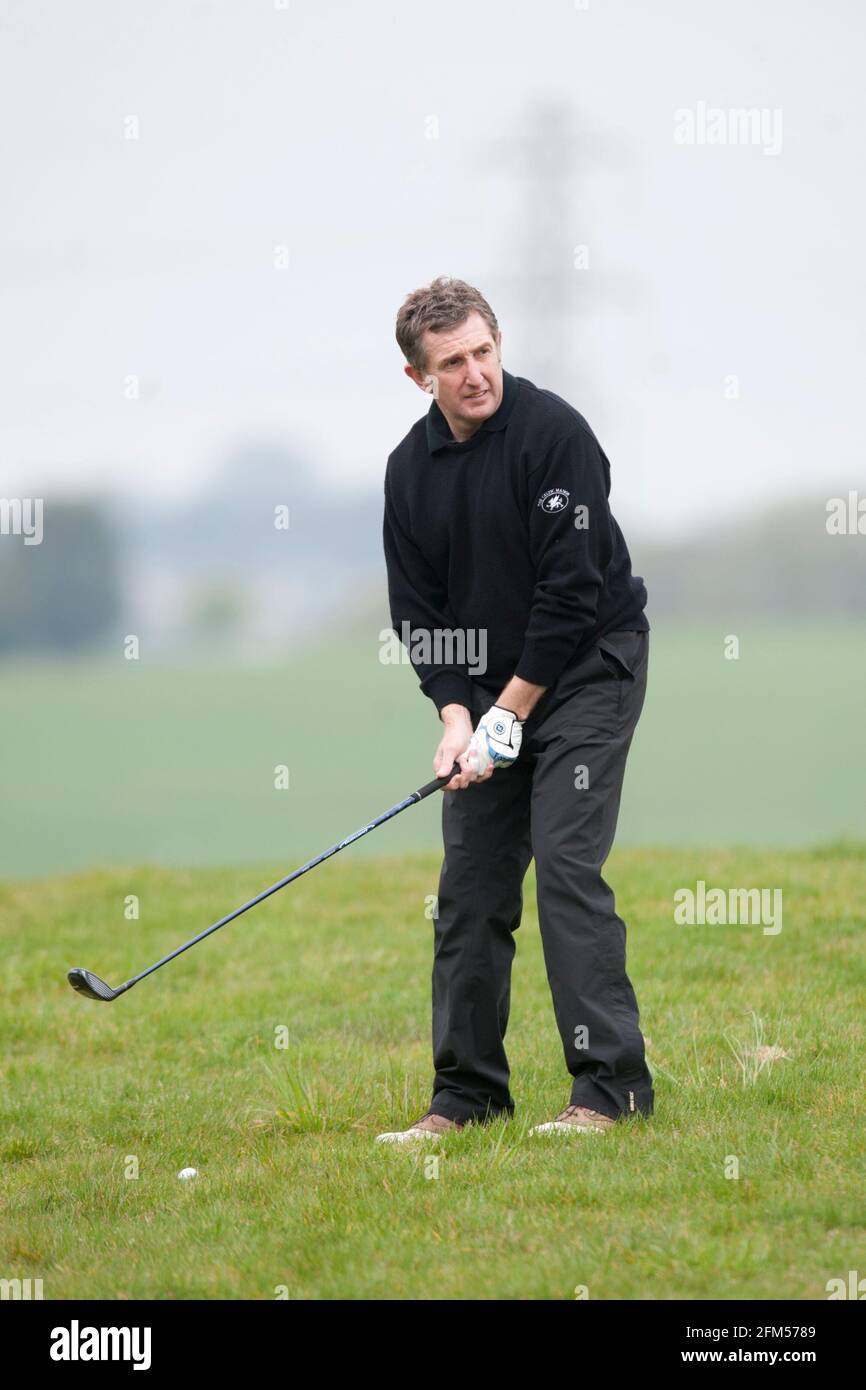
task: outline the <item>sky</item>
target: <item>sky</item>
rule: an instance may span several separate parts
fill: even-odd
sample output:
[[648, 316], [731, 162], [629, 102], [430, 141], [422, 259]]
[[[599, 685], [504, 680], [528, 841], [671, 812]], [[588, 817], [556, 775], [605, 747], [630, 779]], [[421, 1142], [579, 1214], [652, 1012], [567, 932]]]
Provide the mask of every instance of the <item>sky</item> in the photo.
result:
[[[0, 373], [4, 427], [0, 496], [82, 491], [187, 499], [206, 489], [228, 453], [250, 437], [300, 447], [324, 490], [380, 489], [387, 456], [430, 403], [403, 374], [393, 323], [404, 295], [442, 272], [470, 280], [488, 296], [502, 325], [505, 367], [564, 393], [594, 428], [613, 466], [612, 508], [620, 521], [648, 536], [679, 536], [806, 493], [829, 497], [866, 484], [859, 410], [866, 355], [864, 239], [864, 11], [853, 0], [709, 3], [575, 0], [442, 0], [434, 6], [299, 0], [249, 2], [4, 0], [0, 12], [0, 165], [2, 169]], [[679, 143], [683, 112], [762, 110], [775, 140]], [[539, 198], [538, 141], [525, 153], [538, 109], [556, 109], [567, 134], [550, 149], [557, 199]], [[543, 261], [567, 287], [556, 315], [533, 301], [533, 274]], [[588, 247], [588, 266], [575, 266], [575, 246]]]

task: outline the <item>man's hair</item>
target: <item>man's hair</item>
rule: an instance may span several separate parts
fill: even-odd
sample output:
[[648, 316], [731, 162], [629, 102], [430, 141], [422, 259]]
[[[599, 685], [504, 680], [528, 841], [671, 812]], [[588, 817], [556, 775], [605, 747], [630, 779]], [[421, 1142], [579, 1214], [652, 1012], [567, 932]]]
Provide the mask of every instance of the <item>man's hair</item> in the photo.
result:
[[496, 317], [480, 291], [464, 281], [440, 275], [428, 286], [416, 290], [408, 295], [399, 311], [396, 322], [396, 337], [399, 346], [409, 365], [422, 372], [427, 368], [422, 338], [425, 331], [439, 332], [457, 327], [475, 310], [483, 317], [495, 339], [499, 331]]

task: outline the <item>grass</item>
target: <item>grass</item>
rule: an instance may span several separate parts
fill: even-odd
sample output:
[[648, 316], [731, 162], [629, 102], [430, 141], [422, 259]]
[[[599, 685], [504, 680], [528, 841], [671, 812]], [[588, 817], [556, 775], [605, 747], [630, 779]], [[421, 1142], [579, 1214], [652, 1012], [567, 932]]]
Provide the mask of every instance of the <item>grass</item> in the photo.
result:
[[[570, 1299], [584, 1286], [592, 1299], [823, 1299], [827, 1280], [863, 1267], [864, 985], [866, 846], [841, 841], [816, 851], [615, 851], [606, 871], [629, 929], [629, 973], [636, 987], [656, 1094], [656, 1114], [602, 1134], [530, 1137], [527, 1128], [561, 1110], [570, 1093], [544, 972], [530, 874], [515, 966], [509, 1045], [516, 1119], [446, 1136], [435, 1149], [411, 1152], [374, 1144], [375, 1134], [421, 1114], [430, 1098], [429, 998], [432, 933], [424, 899], [436, 891], [439, 857], [422, 853], [367, 859], [347, 853], [296, 883], [108, 1006], [87, 1002], [68, 989], [65, 970], [82, 963], [117, 984], [280, 875], [280, 865], [199, 872], [134, 867], [0, 886], [3, 1058], [0, 1088], [0, 1278], [42, 1278], [45, 1298], [270, 1299]], [[772, 937], [756, 926], [676, 926], [672, 893], [700, 878], [713, 885], [781, 887], [785, 906], [783, 931]], [[129, 894], [139, 896], [139, 920], [123, 916]], [[190, 1183], [175, 1177], [187, 1165], [200, 1171]]]

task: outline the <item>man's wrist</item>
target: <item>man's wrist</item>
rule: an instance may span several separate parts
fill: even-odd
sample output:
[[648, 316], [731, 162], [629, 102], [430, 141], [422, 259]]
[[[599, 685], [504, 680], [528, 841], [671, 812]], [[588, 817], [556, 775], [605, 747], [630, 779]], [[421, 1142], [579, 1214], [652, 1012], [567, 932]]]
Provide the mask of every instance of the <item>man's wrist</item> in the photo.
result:
[[496, 702], [497, 706], [515, 714], [521, 722], [525, 722], [532, 710], [546, 690], [546, 687], [529, 683], [518, 677], [514, 676], [505, 687]]
[[441, 721], [446, 725], [460, 723], [467, 719], [471, 721], [470, 712], [467, 706], [457, 703], [451, 703], [442, 707], [439, 712]]

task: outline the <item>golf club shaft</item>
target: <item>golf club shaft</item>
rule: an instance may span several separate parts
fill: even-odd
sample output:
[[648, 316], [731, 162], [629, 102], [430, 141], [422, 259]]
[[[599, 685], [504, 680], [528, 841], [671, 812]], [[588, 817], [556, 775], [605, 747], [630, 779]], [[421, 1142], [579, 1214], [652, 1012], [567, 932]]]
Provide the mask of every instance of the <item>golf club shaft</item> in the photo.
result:
[[428, 783], [352, 834], [262, 892], [194, 937], [160, 960], [117, 988], [117, 994], [122, 993], [217, 930], [224, 926], [350, 844], [362, 837], [381, 824], [445, 786], [455, 776], [463, 771], [455, 760], [451, 772]]

